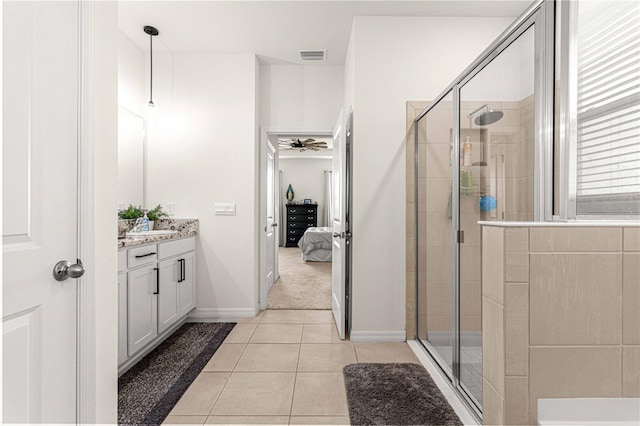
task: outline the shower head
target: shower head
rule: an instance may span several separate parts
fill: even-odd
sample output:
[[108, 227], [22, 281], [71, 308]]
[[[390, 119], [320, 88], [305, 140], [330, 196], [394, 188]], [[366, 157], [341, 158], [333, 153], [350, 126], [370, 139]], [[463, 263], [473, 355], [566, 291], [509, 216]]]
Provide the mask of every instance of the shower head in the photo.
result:
[[476, 117], [475, 116], [474, 123], [477, 125], [482, 126], [492, 124], [500, 120], [504, 115], [503, 111], [499, 110], [492, 110], [487, 103], [479, 108], [468, 114], [469, 119], [479, 112], [484, 111]]

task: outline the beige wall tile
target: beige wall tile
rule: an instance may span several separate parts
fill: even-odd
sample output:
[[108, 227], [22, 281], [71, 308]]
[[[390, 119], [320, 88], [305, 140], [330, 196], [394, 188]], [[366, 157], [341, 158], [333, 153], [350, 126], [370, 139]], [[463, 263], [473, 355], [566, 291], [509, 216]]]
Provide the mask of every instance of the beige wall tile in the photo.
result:
[[504, 408], [504, 398], [496, 392], [496, 390], [485, 380], [483, 380], [483, 425], [505, 425]]
[[504, 305], [504, 228], [485, 226], [483, 229], [482, 260], [482, 294], [500, 305]]
[[422, 201], [426, 201], [426, 211], [434, 213], [442, 213], [447, 217], [449, 199], [451, 192], [451, 180], [448, 178], [429, 178], [419, 183], [419, 191], [424, 197]]
[[505, 279], [506, 282], [528, 282], [529, 276], [529, 261], [528, 257], [529, 247], [529, 228], [509, 228], [505, 230], [505, 254], [506, 252]]
[[467, 281], [472, 281], [481, 279], [481, 248], [478, 246], [469, 246], [463, 243], [460, 247], [460, 267], [459, 265], [460, 280]]
[[507, 228], [505, 231], [504, 242], [505, 240], [505, 250], [507, 253], [510, 252], [529, 253], [529, 228]]
[[[426, 177], [443, 177], [447, 178], [451, 176], [451, 167], [449, 163], [450, 148], [448, 143], [443, 144], [441, 143], [437, 144], [431, 143], [426, 144]], [[424, 158], [422, 152], [420, 152], [421, 160]]]
[[640, 251], [640, 227], [631, 227], [627, 228], [624, 228], [624, 251]]
[[621, 397], [621, 386], [622, 360], [621, 347], [592, 347], [530, 347], [530, 418], [531, 424], [536, 424], [537, 402], [538, 398], [553, 397]]
[[505, 424], [512, 425], [527, 425], [529, 422], [529, 381], [528, 377], [506, 377], [505, 382], [505, 397], [504, 401], [505, 409]]
[[[415, 203], [407, 203], [406, 216], [406, 236], [409, 237], [415, 236], [416, 227], [415, 226], [415, 220], [416, 216], [415, 207]], [[413, 192], [409, 193], [407, 190], [407, 200], [413, 200], [414, 196]]]
[[581, 228], [576, 228], [572, 227], [562, 228], [555, 227], [543, 228], [534, 227], [530, 229], [530, 252], [588, 252], [595, 251], [599, 252], [610, 251], [620, 251], [622, 247], [622, 229], [609, 227], [603, 228], [593, 228], [589, 227]]
[[477, 280], [478, 281], [461, 281], [460, 286], [460, 311], [461, 315], [480, 316], [482, 308], [481, 281]]
[[415, 271], [416, 265], [415, 267], [416, 256], [415, 237], [407, 237], [406, 268], [407, 272], [411, 271]]
[[640, 253], [624, 253], [623, 260], [623, 344], [640, 344]]
[[426, 297], [426, 307], [429, 315], [442, 316], [450, 315], [451, 304], [450, 301], [451, 290], [449, 281], [434, 281], [432, 282], [428, 282], [426, 289], [427, 292]]
[[584, 253], [582, 254], [531, 254], [530, 307], [530, 341], [532, 345], [558, 345], [621, 344], [622, 276], [622, 254], [594, 254]]
[[623, 358], [622, 363], [623, 363], [622, 386], [622, 396], [629, 397], [640, 397], [640, 346], [623, 346]]
[[529, 288], [528, 284], [506, 284], [505, 327], [505, 374], [508, 376], [524, 376], [528, 375], [528, 369], [529, 361], [528, 357], [529, 341]]
[[[426, 213], [426, 228], [424, 231], [426, 238], [426, 245], [431, 247], [435, 246], [444, 247], [451, 246], [451, 232], [452, 220], [448, 218], [446, 214], [442, 212], [437, 213]], [[423, 232], [421, 228], [421, 235]]]
[[490, 383], [500, 396], [504, 396], [505, 355], [504, 336], [504, 308], [485, 297], [483, 299], [482, 332], [482, 344], [483, 378]]
[[437, 281], [446, 281], [450, 279], [450, 265], [451, 251], [449, 247], [426, 247], [426, 257], [427, 261], [426, 268], [426, 277], [428, 282]]
[[505, 282], [529, 282], [529, 253], [525, 252], [515, 252], [506, 250], [505, 265]]

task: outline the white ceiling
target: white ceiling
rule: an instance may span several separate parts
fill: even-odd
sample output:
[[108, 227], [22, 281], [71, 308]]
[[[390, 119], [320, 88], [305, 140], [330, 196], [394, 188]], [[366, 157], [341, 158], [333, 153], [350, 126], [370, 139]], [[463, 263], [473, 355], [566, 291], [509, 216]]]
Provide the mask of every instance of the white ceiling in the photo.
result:
[[119, 26], [122, 32], [144, 50], [148, 51], [150, 37], [141, 30], [145, 24], [155, 26], [160, 32], [159, 36], [154, 38], [154, 51], [190, 52], [244, 53], [251, 52], [257, 54], [261, 62], [275, 64], [280, 63], [299, 64], [298, 51], [304, 49], [327, 49], [327, 64], [343, 65], [354, 16], [476, 16], [517, 17], [531, 4], [531, 0], [495, 0], [437, 1], [433, 0], [407, 1], [349, 1], [333, 0], [325, 1], [303, 0], [273, 1], [269, 0], [249, 1], [152, 1], [119, 1]]

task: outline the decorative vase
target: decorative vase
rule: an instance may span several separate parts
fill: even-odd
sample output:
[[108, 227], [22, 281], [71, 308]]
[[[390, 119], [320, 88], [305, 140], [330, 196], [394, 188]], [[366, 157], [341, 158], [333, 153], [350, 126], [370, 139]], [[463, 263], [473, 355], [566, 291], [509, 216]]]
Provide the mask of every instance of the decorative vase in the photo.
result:
[[286, 196], [289, 203], [290, 203], [293, 201], [294, 197], [294, 192], [291, 185], [290, 183], [286, 192]]

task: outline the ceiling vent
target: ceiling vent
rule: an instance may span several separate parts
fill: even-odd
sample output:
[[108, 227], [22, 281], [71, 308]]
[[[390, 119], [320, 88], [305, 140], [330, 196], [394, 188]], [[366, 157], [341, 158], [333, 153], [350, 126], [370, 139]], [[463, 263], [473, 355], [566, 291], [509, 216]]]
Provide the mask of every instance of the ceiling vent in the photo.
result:
[[301, 50], [300, 52], [299, 50], [301, 60], [306, 61], [322, 61], [326, 59], [326, 50]]

